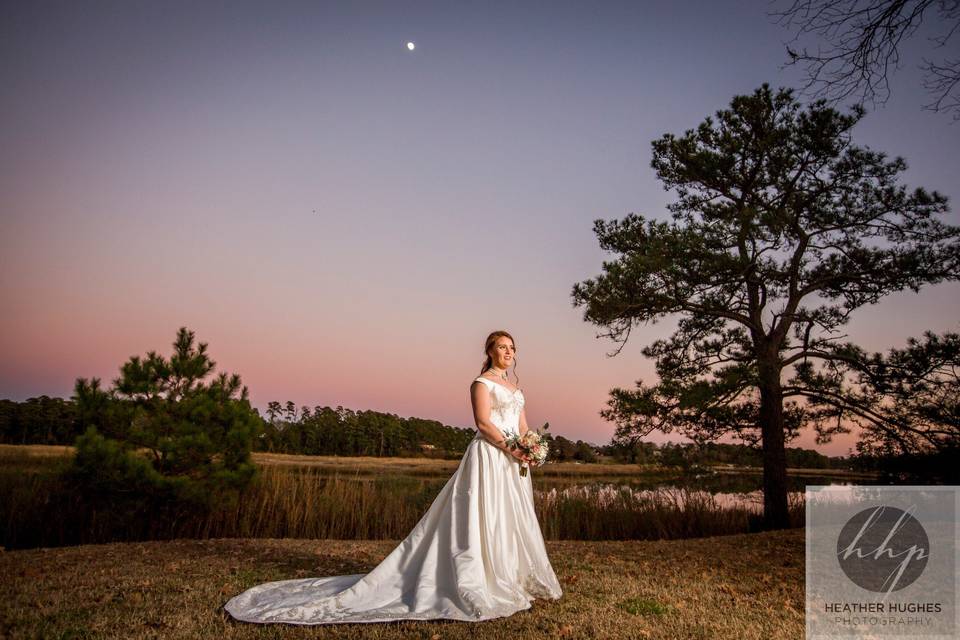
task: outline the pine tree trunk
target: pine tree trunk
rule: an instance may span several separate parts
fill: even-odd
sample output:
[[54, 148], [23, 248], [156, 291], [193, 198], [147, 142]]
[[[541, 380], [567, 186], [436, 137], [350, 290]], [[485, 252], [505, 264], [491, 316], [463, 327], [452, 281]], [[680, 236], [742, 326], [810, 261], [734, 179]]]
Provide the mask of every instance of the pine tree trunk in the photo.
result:
[[762, 437], [763, 465], [764, 529], [780, 529], [789, 527], [785, 443], [783, 413], [779, 369], [775, 366], [764, 366], [764, 362], [759, 364], [760, 407], [759, 416]]

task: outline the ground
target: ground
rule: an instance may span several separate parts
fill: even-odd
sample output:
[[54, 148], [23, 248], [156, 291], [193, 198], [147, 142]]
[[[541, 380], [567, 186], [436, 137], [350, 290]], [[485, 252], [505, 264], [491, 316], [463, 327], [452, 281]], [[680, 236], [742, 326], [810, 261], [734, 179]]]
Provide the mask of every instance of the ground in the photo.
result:
[[565, 593], [559, 601], [536, 600], [531, 608], [506, 618], [476, 623], [437, 621], [305, 626], [278, 624], [263, 625], [237, 622], [221, 608], [230, 597], [257, 583], [291, 578], [368, 572], [400, 542], [387, 540], [223, 539], [156, 541], [0, 552], [0, 638], [120, 638], [131, 640], [146, 638], [341, 638], [508, 639], [525, 638], [764, 639], [802, 638], [804, 634], [804, 530], [792, 530], [672, 541], [547, 541], [547, 551]]

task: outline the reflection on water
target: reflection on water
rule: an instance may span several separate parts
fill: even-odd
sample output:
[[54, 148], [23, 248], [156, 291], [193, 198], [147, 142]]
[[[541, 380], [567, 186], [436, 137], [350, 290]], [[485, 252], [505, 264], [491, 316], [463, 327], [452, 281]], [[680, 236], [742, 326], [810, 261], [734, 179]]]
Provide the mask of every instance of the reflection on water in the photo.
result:
[[[636, 489], [626, 485], [593, 483], [588, 485], [575, 485], [560, 489], [556, 488], [535, 491], [536, 498], [542, 505], [549, 507], [566, 500], [575, 499], [588, 501], [600, 508], [605, 508], [626, 503], [639, 504], [669, 504], [681, 509], [692, 503], [697, 504], [709, 503], [719, 509], [743, 508], [760, 513], [763, 509], [763, 493], [760, 489], [748, 492], [713, 492], [686, 487], [665, 485], [650, 489]], [[788, 496], [788, 505], [798, 505], [803, 503], [804, 491], [789, 491]]]
[[[598, 478], [585, 482], [583, 478], [563, 479], [553, 477], [539, 478], [535, 475], [533, 480], [535, 488], [546, 491], [553, 489], [561, 490], [573, 486], [589, 486], [601, 484], [623, 486], [636, 490], [646, 489], [651, 490], [663, 487], [680, 487], [712, 493], [749, 493], [762, 490], [762, 473], [704, 473], [683, 475], [667, 479], [652, 477], [618, 477]], [[873, 481], [863, 480], [842, 479], [826, 476], [787, 476], [788, 491], [803, 493], [807, 485], [834, 485], [873, 484]]]
[[[582, 477], [564, 478], [538, 476], [535, 470], [533, 480], [534, 493], [538, 503], [545, 506], [569, 500], [586, 500], [602, 508], [618, 503], [671, 503], [680, 508], [694, 499], [699, 503], [707, 502], [721, 509], [741, 507], [760, 511], [763, 503], [762, 473], [692, 473], [668, 478], [647, 476], [618, 476], [586, 480]], [[379, 494], [404, 501], [417, 510], [426, 510], [449, 478], [392, 475], [339, 477], [337, 481], [372, 485]], [[824, 476], [788, 476], [788, 500], [790, 504], [802, 504], [806, 485], [839, 485], [870, 484], [869, 480], [855, 480]], [[333, 478], [323, 476], [314, 476], [321, 486]]]
[[[555, 489], [559, 491], [575, 487], [622, 486], [635, 490], [653, 490], [663, 488], [682, 488], [716, 494], [749, 494], [762, 490], [762, 473], [702, 473], [680, 474], [668, 477], [644, 475], [634, 476], [606, 476], [587, 479], [581, 476], [569, 478], [539, 475], [535, 469], [532, 480], [535, 491], [545, 492]], [[400, 474], [391, 474], [380, 476], [344, 475], [336, 474], [328, 476], [311, 471], [301, 471], [322, 485], [336, 477], [341, 483], [346, 481], [372, 485], [381, 490], [386, 489], [414, 494], [436, 494], [448, 481], [448, 477], [415, 476]], [[835, 476], [787, 476], [788, 491], [803, 493], [807, 485], [850, 485], [875, 484], [874, 480], [853, 478], [840, 479]]]

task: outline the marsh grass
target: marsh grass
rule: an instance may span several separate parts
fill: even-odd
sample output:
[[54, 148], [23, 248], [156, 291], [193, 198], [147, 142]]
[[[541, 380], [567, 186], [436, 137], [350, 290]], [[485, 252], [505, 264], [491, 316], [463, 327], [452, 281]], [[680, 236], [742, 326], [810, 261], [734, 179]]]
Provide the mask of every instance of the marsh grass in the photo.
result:
[[[158, 506], [134, 499], [121, 503], [95, 500], [65, 483], [55, 472], [69, 459], [61, 450], [19, 456], [0, 448], [0, 454], [11, 464], [0, 467], [0, 520], [4, 547], [15, 548], [181, 538], [295, 538], [375, 540], [403, 538], [421, 518], [450, 477], [424, 473], [428, 466], [439, 461], [405, 461], [384, 465], [395, 472], [361, 473], [362, 465], [351, 470], [341, 459], [332, 471], [316, 465], [262, 464], [258, 479], [235, 500], [219, 502], [210, 510], [196, 511], [173, 505]], [[546, 540], [670, 539], [750, 532], [759, 529], [759, 511], [755, 503], [723, 501], [722, 496], [687, 488], [640, 489], [599, 482], [601, 475], [578, 484], [556, 483], [541, 477], [537, 468], [534, 472], [534, 504]], [[803, 526], [803, 503], [795, 499], [791, 502], [792, 525]], [[411, 466], [420, 468], [420, 474], [410, 474]]]
[[[681, 487], [662, 487], [651, 490], [638, 490], [631, 487], [599, 484], [577, 486], [558, 491], [554, 489], [539, 494], [536, 501], [538, 516], [546, 539], [602, 540], [611, 539], [672, 539], [731, 534], [757, 531], [761, 528], [762, 505], [757, 502], [758, 494], [717, 494]], [[799, 527], [804, 525], [803, 494], [791, 493], [789, 499], [791, 526]]]

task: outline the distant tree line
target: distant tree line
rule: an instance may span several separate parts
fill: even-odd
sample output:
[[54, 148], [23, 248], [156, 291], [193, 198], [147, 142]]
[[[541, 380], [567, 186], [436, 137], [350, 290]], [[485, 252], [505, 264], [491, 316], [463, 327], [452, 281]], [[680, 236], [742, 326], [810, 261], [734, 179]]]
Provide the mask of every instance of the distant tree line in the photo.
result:
[[[476, 429], [447, 426], [435, 420], [413, 417], [405, 418], [389, 413], [323, 406], [297, 408], [292, 401], [284, 403], [270, 402], [253, 440], [253, 451], [306, 455], [425, 457], [451, 458], [460, 456], [476, 433]], [[548, 433], [548, 423], [542, 431], [551, 449], [550, 461], [595, 463], [604, 458], [626, 464], [661, 464], [667, 466], [730, 464], [741, 466], [762, 466], [762, 450], [752, 445], [708, 442], [701, 444], [616, 441], [600, 446], [579, 439], [575, 441]], [[73, 445], [83, 426], [73, 401], [44, 395], [21, 402], [0, 399], [0, 443]], [[956, 453], [940, 452], [934, 456], [900, 455], [879, 452], [861, 453], [846, 457], [829, 457], [811, 449], [786, 447], [787, 465], [792, 468], [832, 469], [838, 468], [888, 472], [900, 477], [915, 477], [939, 468], [949, 469], [956, 460]]]
[[18, 402], [7, 399], [0, 400], [0, 442], [7, 444], [25, 445], [30, 444], [65, 445], [73, 445], [75, 440], [82, 432], [75, 403], [70, 400], [43, 395]]
[[[291, 400], [284, 403], [272, 401], [268, 406], [253, 440], [253, 451], [304, 455], [460, 457], [476, 433], [474, 428], [451, 427], [435, 420], [415, 417], [402, 418], [395, 414], [368, 410], [354, 410], [338, 406], [297, 407]], [[24, 444], [74, 445], [84, 426], [73, 401], [44, 395], [21, 402], [0, 399], [0, 443]], [[598, 460], [598, 447], [582, 440], [575, 441], [548, 433], [548, 423], [542, 431], [551, 449], [551, 460], [593, 462]]]
[[[668, 466], [682, 466], [724, 464], [760, 467], [763, 462], [761, 450], [753, 446], [736, 443], [725, 443], [707, 442], [702, 444], [666, 442], [659, 446], [655, 443], [638, 441], [631, 443], [624, 441], [616, 442], [603, 448], [602, 452], [622, 462], [639, 464], [656, 463]], [[787, 447], [786, 451], [788, 467], [822, 469], [849, 468], [853, 462], [847, 457], [829, 457], [813, 450], [796, 447]]]
[[549, 459], [557, 462], [578, 461], [586, 463], [593, 463], [598, 461], [599, 448], [589, 443], [581, 440], [572, 441], [562, 436], [555, 436], [548, 433], [544, 433], [546, 440], [550, 447], [550, 455]]
[[269, 403], [262, 429], [255, 440], [254, 451], [308, 455], [389, 456], [460, 457], [476, 433], [474, 429], [447, 426], [437, 421], [414, 417], [403, 418], [393, 414], [374, 411], [355, 411], [339, 406], [335, 409], [325, 406], [311, 409], [305, 406], [298, 410], [293, 402], [289, 401], [283, 405], [275, 401]]
[[[409, 456], [446, 457], [463, 454], [476, 429], [446, 426], [438, 421], [414, 417], [404, 418], [388, 413], [321, 406], [296, 408], [292, 402], [270, 402], [265, 416], [261, 418], [253, 440], [253, 451], [308, 455], [376, 456]], [[86, 426], [74, 401], [44, 395], [19, 402], [6, 399], [0, 401], [0, 444], [21, 444], [73, 445]], [[124, 402], [107, 397], [103, 402]]]

